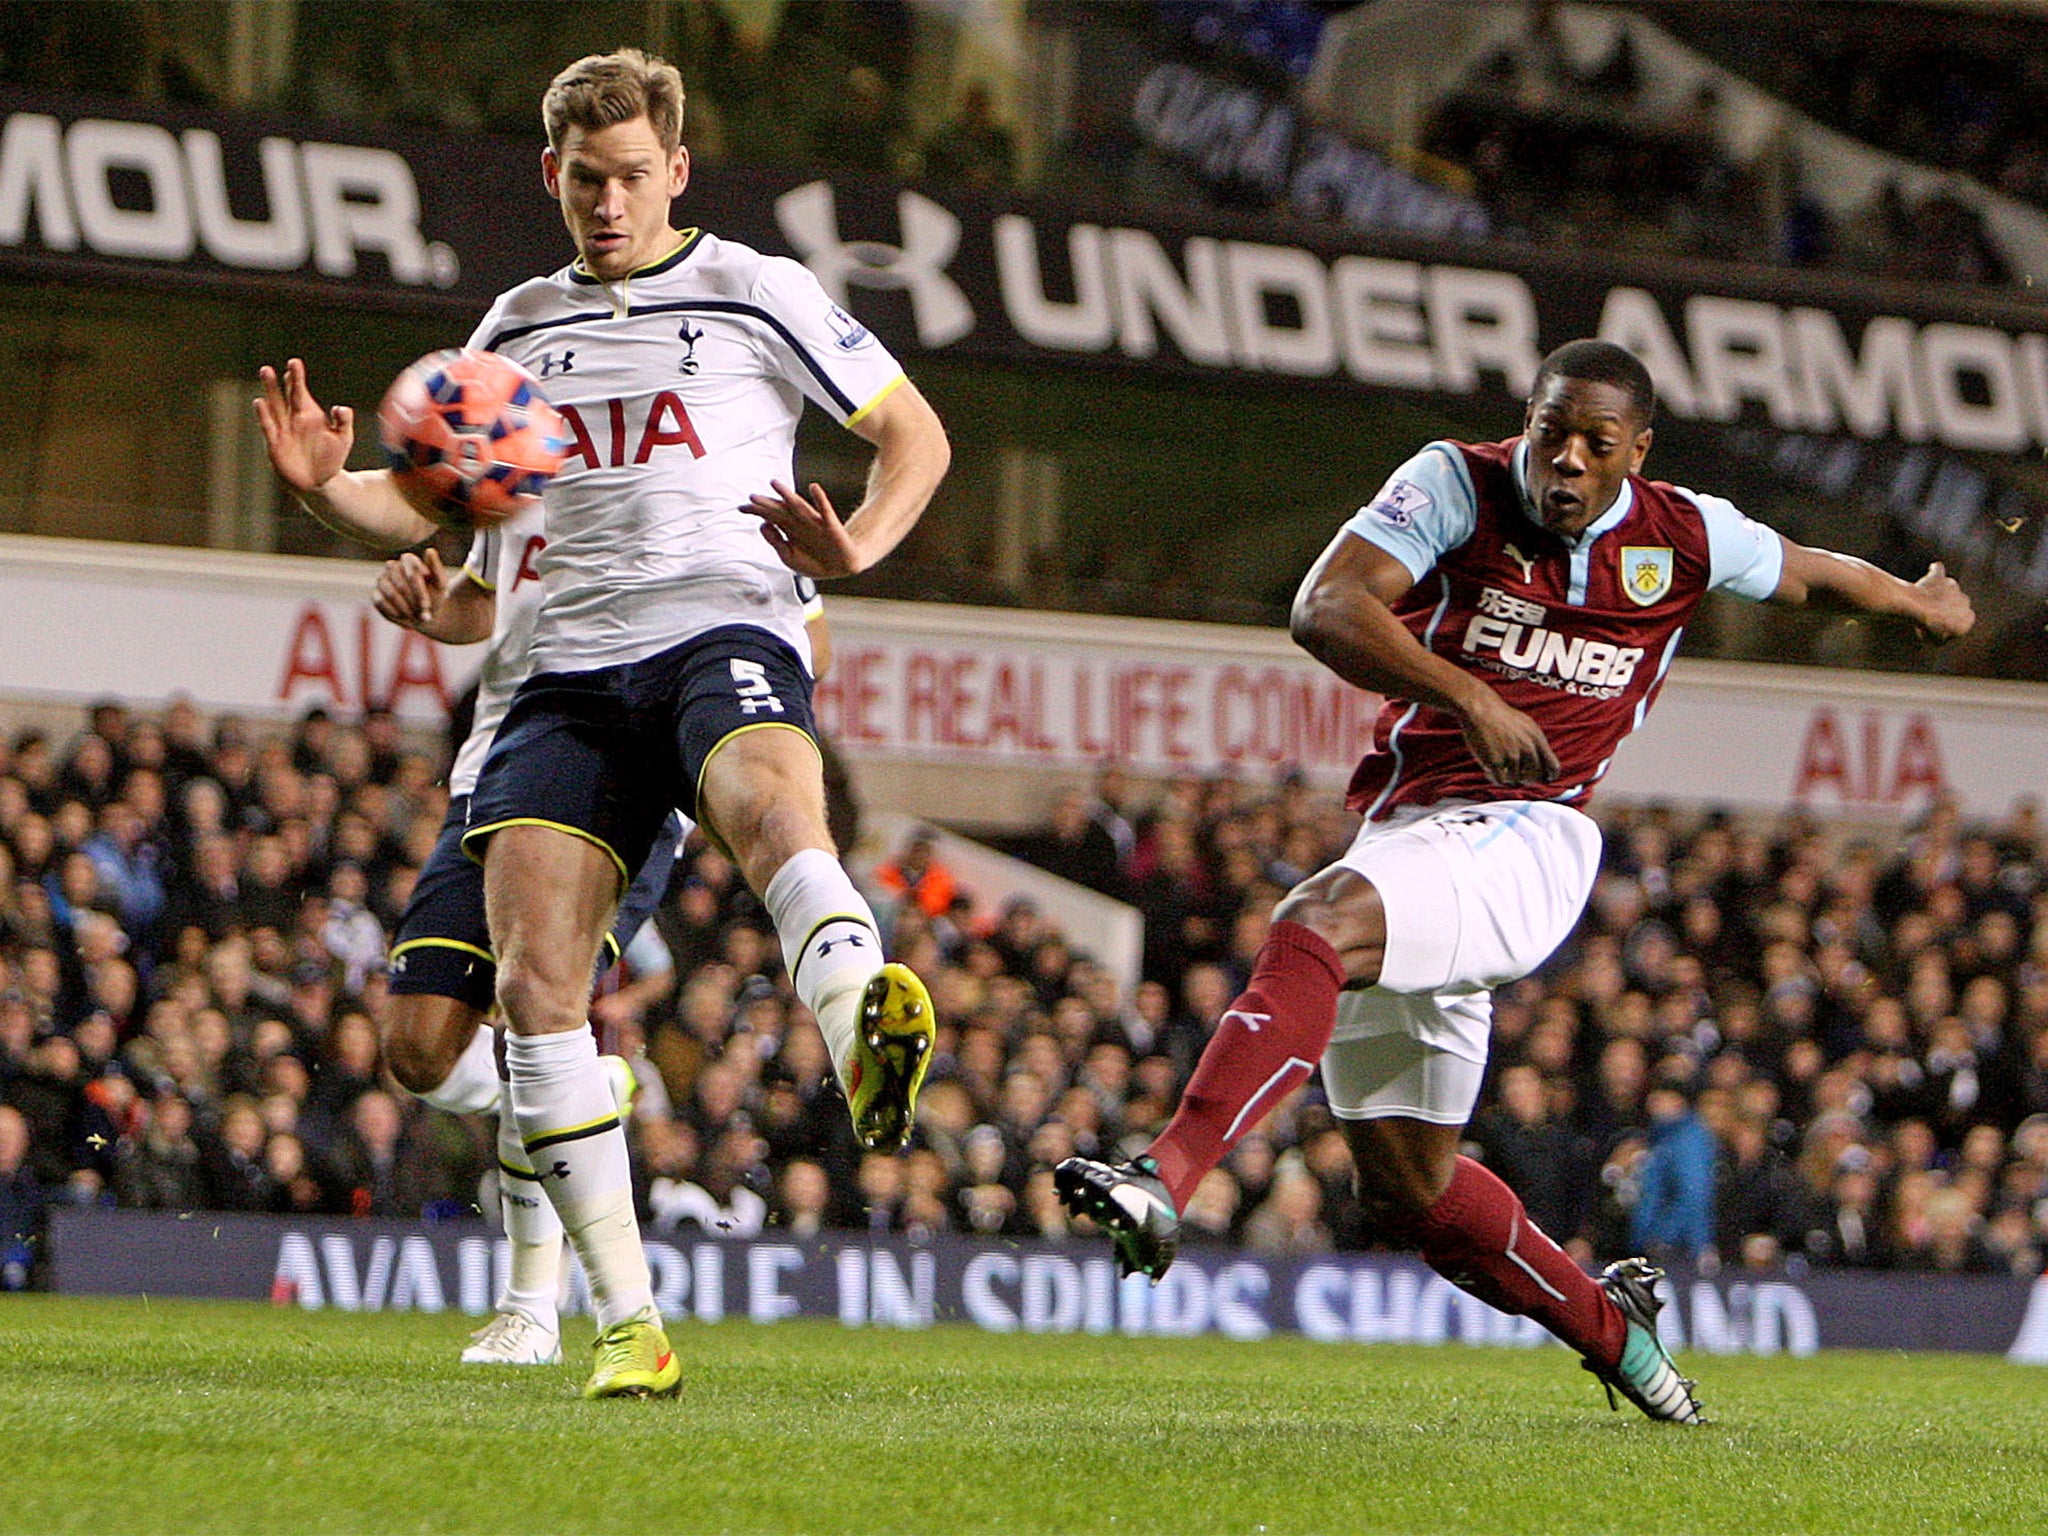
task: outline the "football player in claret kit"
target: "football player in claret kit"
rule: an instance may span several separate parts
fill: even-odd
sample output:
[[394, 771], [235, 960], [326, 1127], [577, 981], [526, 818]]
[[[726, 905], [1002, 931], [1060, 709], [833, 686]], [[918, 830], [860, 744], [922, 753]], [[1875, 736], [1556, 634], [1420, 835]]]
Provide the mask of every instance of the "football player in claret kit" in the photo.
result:
[[1380, 1234], [1504, 1313], [1532, 1316], [1578, 1352], [1598, 1379], [1656, 1419], [1698, 1423], [1698, 1402], [1656, 1336], [1656, 1270], [1638, 1258], [1611, 1265], [1596, 1282], [1535, 1225], [1508, 1186], [1457, 1149], [1483, 1082], [1494, 988], [1528, 975], [1569, 935], [1600, 864], [1599, 830], [1580, 808], [1655, 698], [1691, 612], [1709, 589], [1793, 605], [1819, 601], [1910, 622], [1937, 641], [1968, 632], [1972, 604], [1939, 564], [1910, 584], [1856, 559], [1793, 544], [1722, 500], [1640, 478], [1656, 402], [1648, 371], [1622, 347], [1583, 339], [1558, 348], [1538, 368], [1521, 437], [1494, 444], [1429, 443], [1333, 539], [1305, 578], [1292, 613], [1295, 639], [1343, 679], [1386, 696], [1373, 748], [1356, 769], [1347, 803], [1367, 819], [1347, 853], [1283, 899], [1246, 990], [1221, 1017], [1171, 1123], [1142, 1155], [1125, 1164], [1070, 1158], [1056, 1173], [1064, 1202], [1108, 1229], [1125, 1269], [1160, 1276], [1173, 1259], [1179, 1213], [1202, 1176], [1320, 1063], [1325, 1093], [1353, 1151], [1358, 1191]]

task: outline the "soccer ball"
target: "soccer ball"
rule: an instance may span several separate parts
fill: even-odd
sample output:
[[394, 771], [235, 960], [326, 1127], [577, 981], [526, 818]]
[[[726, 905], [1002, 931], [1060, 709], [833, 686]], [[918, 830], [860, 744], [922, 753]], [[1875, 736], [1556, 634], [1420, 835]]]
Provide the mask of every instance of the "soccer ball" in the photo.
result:
[[462, 532], [494, 525], [531, 506], [560, 467], [571, 442], [563, 417], [543, 397], [538, 379], [517, 363], [492, 352], [453, 348], [424, 356], [402, 372], [387, 391], [379, 411], [380, 436], [398, 489], [426, 517], [445, 527]]

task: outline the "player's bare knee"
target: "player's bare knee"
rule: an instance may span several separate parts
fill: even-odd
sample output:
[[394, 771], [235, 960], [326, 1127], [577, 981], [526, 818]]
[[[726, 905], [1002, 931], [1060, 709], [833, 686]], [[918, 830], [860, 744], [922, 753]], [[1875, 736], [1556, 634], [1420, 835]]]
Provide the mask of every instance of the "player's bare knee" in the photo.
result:
[[1418, 1217], [1426, 1213], [1441, 1196], [1444, 1186], [1425, 1171], [1413, 1167], [1361, 1164], [1356, 1175], [1356, 1188], [1361, 1201], [1369, 1211], [1404, 1217]]
[[1371, 883], [1353, 871], [1333, 866], [1298, 884], [1276, 907], [1272, 920], [1292, 922], [1311, 929], [1338, 951], [1353, 982], [1369, 983], [1377, 979], [1386, 941], [1385, 916], [1378, 892]]
[[745, 796], [732, 820], [715, 822], [751, 887], [760, 892], [779, 868], [798, 852], [812, 848], [834, 849], [821, 812], [807, 804], [796, 785], [780, 795], [769, 786]]
[[513, 953], [500, 958], [496, 981], [497, 1000], [512, 1033], [523, 1035], [555, 1033], [575, 1029], [586, 1020], [589, 985], [589, 966], [572, 978], [560, 967], [546, 965]]
[[423, 1038], [417, 1033], [400, 1028], [393, 1028], [387, 1025], [383, 1041], [384, 1062], [394, 1079], [411, 1094], [423, 1095], [441, 1087], [453, 1070], [456, 1061], [434, 1040]]

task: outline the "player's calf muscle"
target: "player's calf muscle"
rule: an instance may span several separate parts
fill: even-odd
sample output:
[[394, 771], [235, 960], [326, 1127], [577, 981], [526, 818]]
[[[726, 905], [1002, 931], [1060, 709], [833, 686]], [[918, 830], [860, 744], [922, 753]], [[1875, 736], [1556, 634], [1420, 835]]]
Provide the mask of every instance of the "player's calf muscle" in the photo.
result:
[[1441, 1198], [1454, 1177], [1461, 1127], [1434, 1125], [1397, 1116], [1344, 1123], [1343, 1129], [1353, 1156], [1358, 1198], [1374, 1222], [1385, 1229], [1425, 1215]]
[[421, 994], [392, 997], [385, 1005], [380, 1020], [384, 1058], [394, 1078], [410, 1093], [427, 1094], [444, 1084], [474, 1035], [482, 1015], [475, 1009], [455, 999]]

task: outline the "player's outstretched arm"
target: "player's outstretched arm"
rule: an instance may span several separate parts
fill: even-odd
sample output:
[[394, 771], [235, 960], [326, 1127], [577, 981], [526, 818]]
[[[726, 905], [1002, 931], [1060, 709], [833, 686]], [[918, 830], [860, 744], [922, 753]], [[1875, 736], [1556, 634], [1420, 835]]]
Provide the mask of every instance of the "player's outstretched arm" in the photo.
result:
[[1770, 601], [1796, 605], [1826, 606], [1909, 620], [1932, 640], [1943, 641], [1966, 635], [1976, 622], [1971, 599], [1938, 561], [1916, 582], [1907, 582], [1855, 557], [1798, 544], [1782, 536], [1783, 572]]
[[906, 380], [851, 428], [877, 448], [861, 505], [842, 521], [822, 487], [814, 483], [805, 495], [777, 481], [770, 493], [753, 494], [748, 510], [763, 518], [762, 533], [788, 567], [816, 580], [854, 575], [876, 564], [897, 546], [918, 520], [950, 464], [950, 445], [942, 423], [915, 385]]
[[1412, 574], [1399, 560], [1365, 539], [1344, 530], [1336, 536], [1304, 579], [1293, 606], [1290, 625], [1294, 640], [1339, 676], [1358, 687], [1448, 712], [1460, 718], [1467, 743], [1490, 781], [1507, 785], [1548, 783], [1559, 775], [1559, 763], [1538, 723], [1506, 702], [1487, 682], [1429, 651], [1402, 624], [1390, 607], [1414, 584]]
[[430, 545], [420, 554], [408, 553], [387, 563], [380, 572], [372, 603], [384, 619], [446, 644], [471, 644], [490, 638], [495, 618], [495, 595], [472, 581], [465, 569], [450, 580], [436, 550]]
[[353, 442], [353, 412], [348, 406], [322, 407], [308, 388], [302, 359], [289, 359], [282, 377], [269, 365], [259, 369], [264, 392], [253, 402], [273, 467], [310, 514], [328, 528], [387, 553], [414, 545], [432, 536], [435, 527], [399, 494], [386, 471], [350, 472], [344, 467]]

